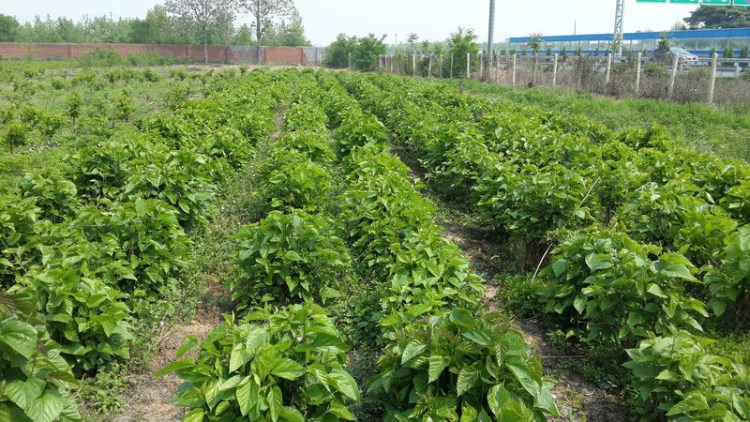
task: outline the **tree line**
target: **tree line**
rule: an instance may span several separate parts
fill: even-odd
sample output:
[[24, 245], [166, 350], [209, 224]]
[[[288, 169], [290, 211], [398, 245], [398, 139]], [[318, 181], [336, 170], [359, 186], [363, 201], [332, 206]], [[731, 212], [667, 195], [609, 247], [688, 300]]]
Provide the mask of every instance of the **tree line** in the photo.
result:
[[[240, 45], [285, 46], [310, 46], [310, 42], [306, 37], [302, 19], [292, 0], [248, 0], [244, 1], [228, 0], [168, 0], [162, 5], [157, 5], [147, 11], [145, 17], [133, 18], [116, 18], [112, 16], [84, 17], [77, 21], [67, 17], [36, 16], [32, 21], [23, 23], [13, 16], [0, 14], [0, 42], [51, 43], [108, 43]], [[253, 22], [248, 24], [235, 25], [240, 14], [249, 14]]]

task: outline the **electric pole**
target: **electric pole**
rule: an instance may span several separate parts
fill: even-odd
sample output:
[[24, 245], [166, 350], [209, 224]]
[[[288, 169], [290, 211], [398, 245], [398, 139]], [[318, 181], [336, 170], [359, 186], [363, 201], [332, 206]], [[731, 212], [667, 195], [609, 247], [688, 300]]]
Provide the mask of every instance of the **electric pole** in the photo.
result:
[[623, 29], [624, 7], [624, 0], [616, 0], [616, 12], [615, 21], [614, 36], [612, 48], [613, 53], [617, 55], [621, 54], [622, 43], [623, 37]]
[[490, 0], [489, 30], [488, 43], [487, 53], [487, 57], [491, 58], [493, 53], [494, 43], [494, 37], [495, 15], [495, 0]]

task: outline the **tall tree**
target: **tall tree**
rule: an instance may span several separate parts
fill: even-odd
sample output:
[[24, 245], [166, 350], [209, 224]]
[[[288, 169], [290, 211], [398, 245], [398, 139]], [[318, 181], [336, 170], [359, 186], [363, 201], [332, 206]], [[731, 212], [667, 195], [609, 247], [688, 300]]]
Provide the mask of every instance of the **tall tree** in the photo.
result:
[[326, 55], [324, 60], [324, 64], [329, 67], [336, 68], [345, 68], [349, 66], [349, 59], [357, 44], [357, 37], [349, 37], [342, 33], [337, 36], [335, 41], [326, 49]]
[[467, 70], [467, 62], [466, 58], [468, 53], [470, 58], [472, 68], [478, 67], [478, 60], [479, 46], [477, 42], [478, 37], [473, 30], [459, 27], [457, 33], [452, 33], [447, 43], [450, 54], [454, 57], [453, 68], [453, 73], [455, 77], [464, 78]]
[[282, 20], [294, 14], [296, 10], [293, 0], [241, 0], [244, 9], [254, 17], [254, 26], [256, 33], [256, 41], [259, 46], [263, 45], [264, 39], [268, 29], [273, 25], [274, 21]]
[[267, 29], [267, 33], [264, 42], [266, 46], [279, 46], [302, 47], [306, 47], [311, 45], [310, 41], [306, 39], [304, 26], [301, 17], [297, 11], [294, 11], [289, 19], [282, 21], [277, 24], [269, 25]]
[[0, 42], [10, 42], [15, 41], [18, 34], [19, 24], [15, 17], [8, 15], [0, 14]]
[[174, 32], [174, 26], [169, 17], [166, 9], [160, 5], [156, 5], [152, 9], [148, 10], [145, 19], [138, 18], [132, 21], [132, 32], [131, 34], [133, 42], [140, 44], [171, 44], [176, 43]]
[[178, 17], [192, 20], [200, 29], [204, 47], [204, 55], [205, 63], [208, 63], [208, 52], [209, 30], [213, 24], [228, 19], [232, 20], [238, 9], [238, 4], [237, 0], [167, 0], [164, 5], [169, 13]]
[[691, 13], [690, 17], [684, 19], [685, 23], [692, 29], [711, 28], [737, 28], [750, 26], [750, 7], [725, 6], [721, 7], [713, 6], [701, 6]]

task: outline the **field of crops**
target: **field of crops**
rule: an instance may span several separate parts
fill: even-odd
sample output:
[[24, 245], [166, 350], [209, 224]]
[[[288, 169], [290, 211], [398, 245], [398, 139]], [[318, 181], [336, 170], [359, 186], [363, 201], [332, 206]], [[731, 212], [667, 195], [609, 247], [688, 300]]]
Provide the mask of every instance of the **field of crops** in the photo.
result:
[[[185, 421], [321, 421], [356, 420], [491, 421], [574, 420], [587, 413], [554, 390], [559, 378], [513, 319], [533, 317], [564, 354], [579, 356], [575, 366], [599, 368], [582, 374], [596, 382], [607, 381], [631, 411], [602, 419], [750, 420], [750, 340], [750, 166], [691, 150], [658, 126], [614, 131], [589, 119], [463, 94], [447, 85], [386, 75], [301, 70], [67, 69], [14, 65], [0, 68], [0, 119], [5, 149], [0, 160], [0, 391], [0, 420], [112, 420], [132, 403], [122, 398], [142, 386], [131, 379], [177, 376], [183, 384], [171, 391]], [[488, 259], [504, 270], [487, 280], [438, 223], [447, 208], [460, 209], [465, 219], [482, 231], [485, 245], [502, 245], [503, 254]], [[164, 337], [177, 329], [185, 340], [162, 368], [150, 369]], [[224, 317], [204, 333], [180, 332], [202, 309]]]

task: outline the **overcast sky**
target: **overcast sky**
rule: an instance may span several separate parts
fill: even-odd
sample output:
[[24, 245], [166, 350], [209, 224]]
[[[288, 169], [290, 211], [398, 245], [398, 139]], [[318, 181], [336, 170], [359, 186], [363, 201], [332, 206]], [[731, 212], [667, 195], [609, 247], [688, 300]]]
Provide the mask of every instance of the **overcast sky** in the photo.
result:
[[[396, 33], [402, 42], [410, 32], [417, 33], [422, 40], [443, 40], [459, 26], [476, 29], [482, 40], [486, 40], [489, 0], [295, 0], [304, 20], [308, 38], [316, 45], [326, 46], [340, 33], [363, 35], [372, 32], [378, 35], [388, 34], [387, 43], [393, 43]], [[615, 0], [496, 0], [497, 6], [495, 40], [500, 41], [512, 36], [525, 36], [535, 32], [550, 35], [571, 34], [577, 23], [577, 33], [612, 33], [614, 24]], [[155, 0], [0, 0], [0, 13], [14, 15], [21, 21], [32, 20], [35, 15], [65, 16], [77, 19], [84, 15], [98, 16], [111, 14], [115, 17], [141, 17], [150, 8], [162, 2]], [[696, 6], [638, 3], [634, 0], [625, 0], [625, 32], [633, 32], [639, 30], [666, 30], [693, 11]]]

